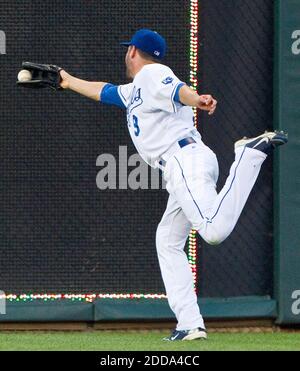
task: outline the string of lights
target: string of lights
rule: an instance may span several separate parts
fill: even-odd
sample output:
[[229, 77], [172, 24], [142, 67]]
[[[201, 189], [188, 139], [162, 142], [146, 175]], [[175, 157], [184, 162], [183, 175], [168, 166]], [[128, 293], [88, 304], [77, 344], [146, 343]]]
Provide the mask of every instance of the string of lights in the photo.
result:
[[[198, 0], [190, 0], [190, 87], [196, 91], [198, 87], [198, 81], [197, 77], [198, 71], [198, 17], [199, 15]], [[194, 287], [196, 291], [197, 277], [197, 239], [196, 237], [197, 233], [195, 230], [191, 230], [189, 237], [188, 259], [192, 271], [193, 277]], [[198, 125], [197, 109], [193, 107], [194, 113], [194, 122], [196, 129]]]
[[132, 293], [124, 294], [71, 294], [51, 294], [45, 293], [43, 294], [22, 294], [18, 295], [12, 294], [4, 294], [0, 295], [0, 300], [6, 300], [10, 302], [28, 302], [38, 300], [45, 301], [66, 300], [73, 301], [92, 302], [98, 299], [166, 299], [166, 294], [136, 294]]

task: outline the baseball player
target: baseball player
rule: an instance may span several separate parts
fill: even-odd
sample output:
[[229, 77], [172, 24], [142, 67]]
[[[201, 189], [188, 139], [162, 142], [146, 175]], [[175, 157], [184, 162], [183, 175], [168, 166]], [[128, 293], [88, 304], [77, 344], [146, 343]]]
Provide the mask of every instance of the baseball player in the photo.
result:
[[262, 164], [274, 148], [287, 142], [287, 135], [282, 132], [268, 132], [251, 139], [244, 138], [235, 143], [235, 158], [223, 189], [217, 195], [216, 186], [218, 175], [218, 163], [215, 153], [204, 144], [199, 133], [194, 127], [193, 107], [206, 111], [211, 115], [216, 111], [217, 101], [210, 95], [199, 95], [176, 77], [172, 70], [161, 62], [166, 52], [166, 43], [163, 37], [154, 31], [143, 29], [136, 32], [130, 41], [121, 44], [127, 47], [125, 62], [128, 76], [133, 82], [118, 86], [103, 82], [88, 82], [72, 76], [62, 69], [52, 65], [37, 65], [27, 62], [23, 63], [23, 68], [31, 71], [33, 80], [19, 84], [30, 87], [36, 83], [40, 86], [48, 85], [56, 89], [68, 89], [100, 102], [118, 106], [126, 110], [129, 133], [139, 154], [151, 166], [162, 169], [169, 197], [167, 208], [157, 229], [156, 243], [159, 262], [169, 304], [177, 319], [177, 326], [170, 336], [164, 339], [169, 341], [207, 339], [205, 325], [197, 301], [197, 297], [194, 290], [192, 274], [184, 248], [190, 229], [195, 229], [206, 242], [212, 245], [218, 245], [227, 238], [234, 228], [258, 176]]

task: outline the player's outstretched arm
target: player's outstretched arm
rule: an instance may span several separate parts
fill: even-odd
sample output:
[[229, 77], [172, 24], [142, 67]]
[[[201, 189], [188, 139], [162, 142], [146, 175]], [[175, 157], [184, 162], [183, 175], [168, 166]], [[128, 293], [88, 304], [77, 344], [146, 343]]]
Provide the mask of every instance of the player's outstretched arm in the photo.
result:
[[100, 100], [100, 96], [103, 88], [107, 83], [103, 82], [91, 82], [77, 78], [69, 74], [65, 71], [61, 69], [60, 73], [62, 80], [60, 84], [60, 86], [64, 89], [68, 89], [87, 97], [94, 100], [98, 101]]
[[185, 105], [194, 107], [198, 108], [202, 110], [208, 111], [209, 115], [213, 114], [216, 108], [217, 104], [217, 100], [215, 99], [210, 95], [198, 95], [197, 92], [190, 88], [186, 85], [184, 85], [180, 88], [179, 93], [179, 98], [181, 103]]

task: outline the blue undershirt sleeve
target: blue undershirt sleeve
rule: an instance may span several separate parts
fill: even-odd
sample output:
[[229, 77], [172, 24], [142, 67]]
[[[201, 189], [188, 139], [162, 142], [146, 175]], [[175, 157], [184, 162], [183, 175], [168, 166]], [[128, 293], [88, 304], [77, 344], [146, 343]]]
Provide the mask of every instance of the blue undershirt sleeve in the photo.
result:
[[100, 102], [106, 104], [110, 105], [114, 105], [124, 109], [126, 107], [119, 95], [118, 90], [118, 86], [111, 84], [106, 84], [103, 88], [101, 92], [100, 98]]
[[187, 84], [183, 83], [179, 83], [177, 86], [175, 93], [174, 98], [173, 98], [175, 102], [179, 103], [183, 105], [180, 101], [179, 92], [181, 87]]

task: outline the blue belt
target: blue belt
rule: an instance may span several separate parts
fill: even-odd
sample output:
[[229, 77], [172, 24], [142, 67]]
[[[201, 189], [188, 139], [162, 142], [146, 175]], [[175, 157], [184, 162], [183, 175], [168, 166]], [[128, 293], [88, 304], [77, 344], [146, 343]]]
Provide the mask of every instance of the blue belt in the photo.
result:
[[[196, 143], [196, 141], [191, 137], [187, 137], [183, 139], [179, 141], [178, 142], [178, 146], [179, 144], [180, 148], [182, 148], [190, 144]], [[163, 167], [165, 167], [166, 161], [162, 159], [159, 162], [159, 164]]]
[[187, 145], [194, 143], [196, 143], [196, 142], [192, 137], [188, 137], [183, 139], [179, 141], [178, 142], [179, 146], [182, 148], [186, 146]]

